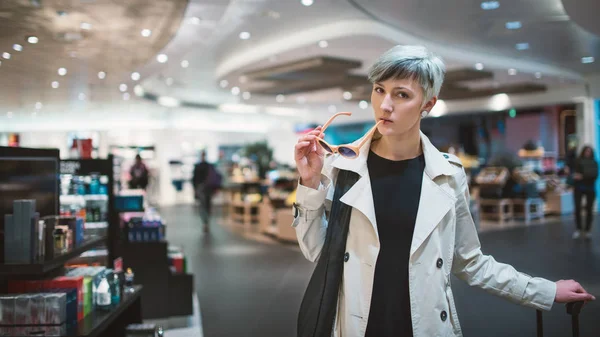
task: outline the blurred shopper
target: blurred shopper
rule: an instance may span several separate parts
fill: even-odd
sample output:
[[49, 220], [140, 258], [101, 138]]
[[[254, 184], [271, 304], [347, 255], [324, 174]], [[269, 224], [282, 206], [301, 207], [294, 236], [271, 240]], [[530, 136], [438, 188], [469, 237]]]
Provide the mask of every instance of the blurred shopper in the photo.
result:
[[[309, 261], [318, 261], [301, 306], [298, 321], [298, 336], [390, 337], [395, 336], [462, 336], [450, 282], [452, 273], [471, 285], [518, 304], [537, 309], [550, 310], [555, 302], [568, 302], [595, 299], [573, 280], [555, 282], [521, 273], [511, 266], [482, 253], [478, 236], [469, 209], [469, 193], [465, 171], [457, 157], [439, 152], [420, 130], [421, 119], [429, 114], [436, 103], [445, 74], [443, 61], [422, 47], [397, 46], [383, 54], [369, 71], [369, 78], [373, 85], [371, 98], [376, 124], [364, 137], [349, 145], [326, 144], [322, 142], [323, 132], [328, 123], [301, 137], [295, 147], [295, 159], [300, 178], [294, 209], [295, 218], [293, 222], [302, 252]], [[342, 182], [353, 175], [347, 172], [353, 172], [360, 177], [348, 190], [336, 190], [339, 177]], [[346, 237], [341, 237], [344, 219], [349, 219], [349, 230]], [[345, 214], [341, 205], [351, 206], [351, 211]], [[340, 212], [330, 218], [331, 212]]]
[[195, 191], [195, 198], [199, 205], [200, 216], [203, 222], [205, 232], [209, 232], [211, 211], [212, 207], [212, 199], [215, 192], [221, 185], [222, 176], [217, 171], [213, 164], [207, 162], [206, 157], [206, 152], [201, 153], [201, 161], [195, 165], [192, 180]]
[[147, 188], [149, 180], [149, 172], [147, 167], [143, 161], [139, 153], [135, 158], [135, 164], [131, 167], [130, 172], [131, 177], [129, 183], [129, 187], [132, 189], [141, 189], [145, 190]]
[[[573, 175], [574, 185], [575, 216], [577, 229], [573, 234], [573, 239], [579, 239], [583, 233], [586, 239], [591, 239], [591, 227], [593, 219], [593, 207], [596, 197], [596, 193], [595, 186], [598, 175], [598, 164], [595, 158], [593, 149], [589, 146], [584, 146], [579, 156], [575, 162]], [[585, 227], [582, 226], [582, 203], [584, 196], [586, 201], [585, 208], [586, 213], [585, 222]]]

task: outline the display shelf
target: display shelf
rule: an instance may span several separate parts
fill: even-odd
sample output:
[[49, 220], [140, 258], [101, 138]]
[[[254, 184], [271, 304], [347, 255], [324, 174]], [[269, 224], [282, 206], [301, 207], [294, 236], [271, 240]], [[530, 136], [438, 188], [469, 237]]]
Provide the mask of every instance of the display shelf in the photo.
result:
[[88, 195], [83, 195], [83, 198], [87, 201], [108, 201], [108, 195], [104, 194], [90, 194]]
[[69, 260], [77, 257], [86, 251], [106, 243], [106, 237], [101, 237], [99, 238], [89, 239], [82, 244], [74, 248], [67, 252], [54, 257], [52, 260], [29, 264], [0, 264], [0, 276], [13, 276], [17, 277], [30, 276], [37, 276], [45, 274], [64, 265]]
[[108, 228], [108, 222], [89, 222], [85, 223], [85, 229], [101, 229]]
[[83, 319], [79, 321], [77, 325], [69, 329], [67, 336], [88, 337], [101, 336], [120, 315], [140, 298], [142, 289], [142, 285], [134, 285], [134, 293], [125, 294], [117, 307], [109, 311], [105, 311], [97, 310], [92, 312]]

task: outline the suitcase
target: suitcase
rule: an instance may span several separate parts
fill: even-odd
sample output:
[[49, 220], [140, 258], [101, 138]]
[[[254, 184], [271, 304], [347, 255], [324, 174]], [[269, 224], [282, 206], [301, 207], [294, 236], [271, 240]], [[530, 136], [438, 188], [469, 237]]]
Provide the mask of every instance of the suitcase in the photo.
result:
[[[584, 301], [577, 301], [579, 302], [574, 302], [566, 304], [566, 310], [569, 315], [571, 315], [572, 325], [572, 331], [573, 337], [579, 337], [579, 315], [584, 305]], [[541, 310], [537, 310], [537, 337], [543, 337], [544, 333], [543, 332], [543, 319]]]

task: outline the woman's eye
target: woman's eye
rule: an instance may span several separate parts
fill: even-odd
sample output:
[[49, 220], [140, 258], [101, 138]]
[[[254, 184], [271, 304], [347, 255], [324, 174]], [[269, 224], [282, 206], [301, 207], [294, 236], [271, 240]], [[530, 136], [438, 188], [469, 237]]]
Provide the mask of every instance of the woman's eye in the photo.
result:
[[379, 87], [377, 87], [376, 89], [375, 87], [375, 92], [379, 93], [383, 93], [383, 89]]
[[402, 93], [398, 93], [398, 97], [404, 98], [408, 98], [408, 95], [406, 93], [400, 92]]

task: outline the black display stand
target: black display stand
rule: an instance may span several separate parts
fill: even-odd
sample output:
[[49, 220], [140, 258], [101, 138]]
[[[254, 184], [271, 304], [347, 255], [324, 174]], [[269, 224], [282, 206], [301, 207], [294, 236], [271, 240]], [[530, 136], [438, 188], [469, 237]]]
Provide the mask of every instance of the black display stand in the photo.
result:
[[[67, 336], [108, 336], [125, 337], [125, 326], [142, 322], [142, 305], [141, 296], [142, 286], [134, 286], [134, 292], [123, 294], [121, 302], [109, 311], [101, 311], [97, 310], [89, 314], [75, 325], [67, 327]], [[119, 233], [119, 224], [114, 210], [108, 226], [108, 237], [91, 239], [65, 253], [56, 256], [52, 259], [31, 264], [0, 264], [0, 293], [5, 293], [7, 289], [7, 281], [21, 279], [42, 279], [64, 274], [64, 264], [84, 252], [102, 245], [106, 244], [110, 255], [113, 251], [114, 239]], [[41, 149], [13, 148], [0, 147], [0, 162], [5, 157], [39, 160], [58, 160], [59, 150]], [[108, 173], [110, 186], [109, 193], [113, 194], [112, 156], [107, 160], [77, 160], [80, 164], [80, 169], [104, 174]], [[56, 200], [59, 200], [59, 168], [57, 164], [55, 175], [56, 179]], [[59, 203], [57, 202], [52, 214], [41, 214], [41, 216], [59, 214]], [[35, 199], [35, 194], [20, 196], [24, 198]], [[23, 175], [19, 172], [14, 172], [18, 177]], [[113, 201], [111, 196], [110, 204], [111, 208]], [[111, 265], [114, 259], [109, 259]]]
[[168, 242], [163, 240], [156, 242], [127, 242], [121, 248], [125, 268], [132, 268], [135, 272], [136, 283], [143, 285], [145, 290], [144, 301], [142, 307], [142, 314], [145, 319], [167, 318], [173, 316], [187, 316], [193, 314], [193, 275], [187, 274], [173, 274], [169, 268], [168, 253]]

